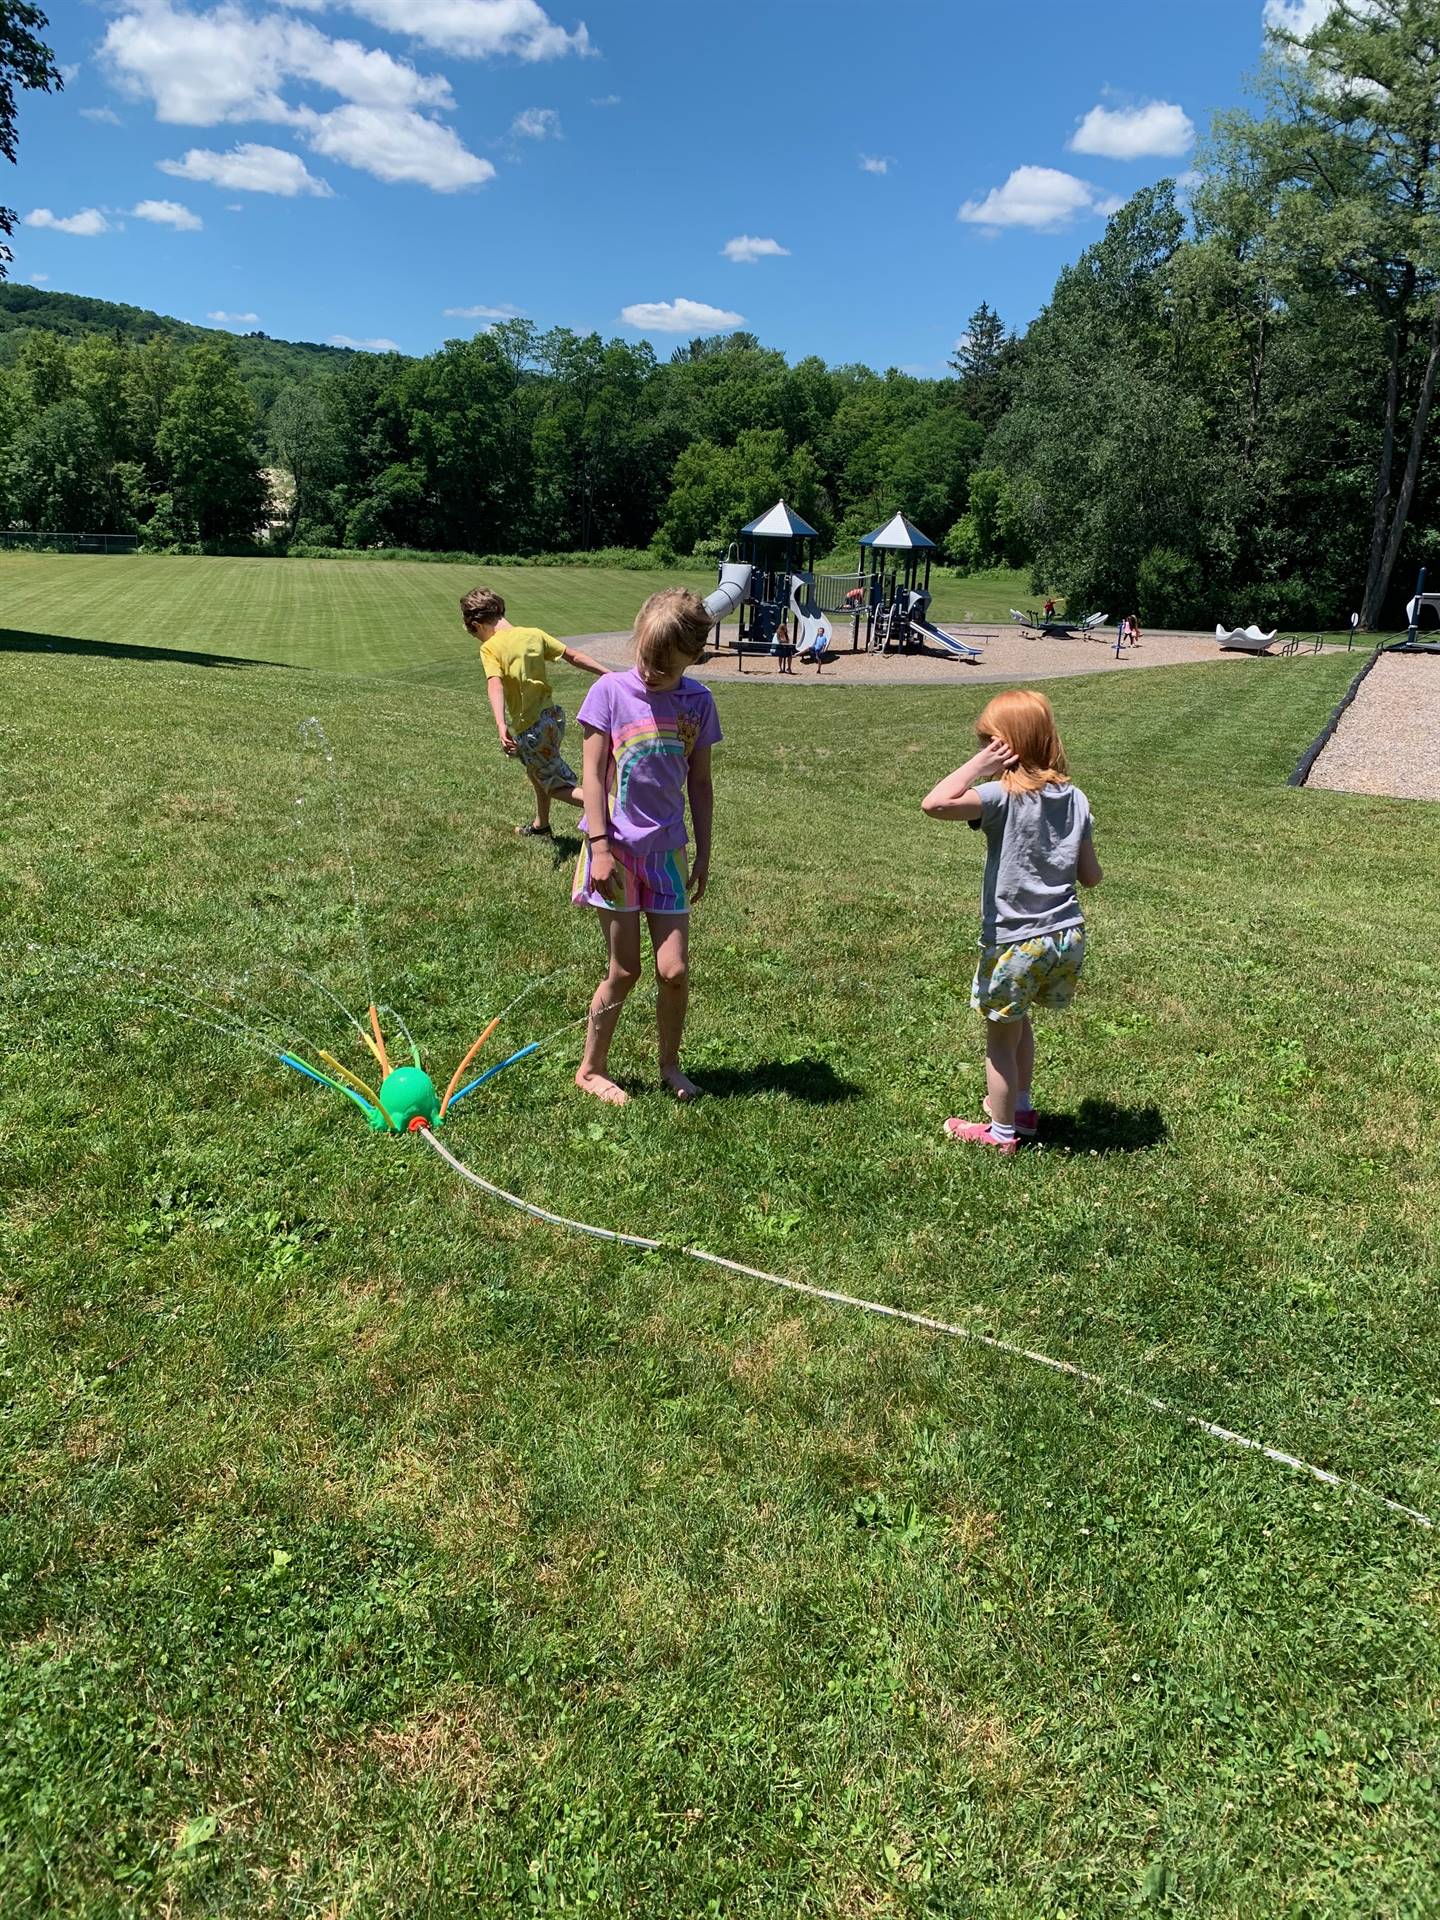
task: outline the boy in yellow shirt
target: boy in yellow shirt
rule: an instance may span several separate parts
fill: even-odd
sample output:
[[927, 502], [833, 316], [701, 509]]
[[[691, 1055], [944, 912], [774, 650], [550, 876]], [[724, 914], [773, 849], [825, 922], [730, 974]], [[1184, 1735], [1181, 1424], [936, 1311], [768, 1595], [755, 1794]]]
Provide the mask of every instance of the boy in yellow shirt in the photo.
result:
[[513, 626], [506, 617], [505, 600], [491, 590], [477, 587], [460, 600], [465, 627], [479, 642], [481, 659], [487, 678], [487, 691], [504, 752], [521, 760], [536, 796], [535, 818], [515, 830], [522, 835], [549, 835], [552, 798], [580, 807], [584, 800], [575, 774], [561, 754], [566, 717], [554, 698], [547, 671], [547, 662], [559, 659], [598, 676], [608, 670], [592, 658], [568, 647], [538, 628]]

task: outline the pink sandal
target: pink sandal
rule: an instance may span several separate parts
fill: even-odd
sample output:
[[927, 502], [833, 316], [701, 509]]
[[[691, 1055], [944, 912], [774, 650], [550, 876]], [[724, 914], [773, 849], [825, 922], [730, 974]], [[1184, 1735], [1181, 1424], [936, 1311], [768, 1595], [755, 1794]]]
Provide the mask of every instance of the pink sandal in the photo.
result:
[[968, 1121], [953, 1116], [945, 1121], [943, 1131], [948, 1138], [955, 1141], [988, 1146], [1005, 1155], [1015, 1155], [1019, 1141], [1013, 1137], [1007, 1140], [997, 1138], [988, 1124]]

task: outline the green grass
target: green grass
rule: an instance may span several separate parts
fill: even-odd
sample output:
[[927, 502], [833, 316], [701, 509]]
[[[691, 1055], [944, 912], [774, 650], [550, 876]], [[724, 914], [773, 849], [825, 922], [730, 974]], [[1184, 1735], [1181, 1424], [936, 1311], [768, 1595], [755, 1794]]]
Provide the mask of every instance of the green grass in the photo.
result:
[[[365, 990], [321, 760], [298, 751], [297, 722], [321, 713], [336, 750], [378, 983], [440, 1072], [523, 982], [568, 968], [506, 1023], [516, 1044], [580, 1013], [598, 967], [597, 938], [550, 849], [514, 838], [520, 782], [489, 744], [482, 690], [2, 649], [7, 800], [0, 1049], [0, 1263], [6, 1288], [0, 1911], [13, 1915], [691, 1916], [1427, 1915], [1437, 1910], [1436, 1542], [1412, 1524], [1124, 1401], [1007, 1358], [665, 1257], [634, 1255], [536, 1225], [471, 1193], [417, 1142], [372, 1137], [349, 1105], [222, 1036], [126, 998], [101, 960], [149, 967], [148, 987], [264, 1002], [364, 1072], [341, 1014], [284, 966], [306, 966], [354, 1006]], [[920, 818], [918, 796], [962, 751], [981, 693], [832, 689], [797, 706], [771, 687], [723, 690], [714, 893], [698, 914], [689, 1063], [712, 1096], [688, 1112], [647, 1091], [617, 1114], [575, 1094], [571, 1035], [457, 1109], [446, 1138], [485, 1175], [550, 1206], [1014, 1338], [1301, 1454], [1433, 1513], [1440, 1505], [1435, 1357], [1439, 835], [1434, 807], [1288, 790], [1283, 779], [1355, 664], [1326, 658], [1055, 683], [1055, 700], [1108, 872], [1093, 908], [1091, 969], [1071, 1015], [1044, 1024], [1038, 1093], [1068, 1145], [1000, 1163], [946, 1146], [939, 1120], [977, 1102], [978, 1033], [968, 1007], [978, 841]], [[622, 1022], [616, 1067], [643, 1089], [654, 1057], [641, 997]], [[222, 605], [195, 604], [190, 646], [244, 654]], [[110, 585], [36, 630], [113, 618]], [[252, 569], [283, 596], [290, 567]]]
[[648, 593], [678, 581], [708, 590], [714, 579], [701, 573], [647, 574], [616, 569], [478, 568], [446, 565], [368, 565], [341, 560], [256, 560], [158, 556], [94, 557], [3, 555], [0, 559], [0, 604], [6, 626], [35, 633], [108, 644], [185, 651], [361, 674], [471, 660], [475, 651], [459, 620], [458, 599], [482, 579], [506, 597], [512, 620], [542, 626], [562, 636], [627, 628]]
[[[480, 568], [447, 565], [367, 564], [341, 560], [260, 560], [148, 556], [108, 557], [0, 554], [0, 617], [10, 630], [53, 639], [207, 654], [355, 673], [379, 673], [469, 662], [474, 652], [457, 616], [460, 596], [482, 579], [506, 597], [512, 620], [543, 626], [561, 636], [627, 629], [643, 599], [663, 585], [686, 584], [708, 592], [714, 576], [694, 569], [650, 574], [614, 568]], [[961, 580], [940, 571], [934, 581], [936, 619], [1005, 621], [1011, 604], [1028, 604], [1021, 574], [994, 573]]]

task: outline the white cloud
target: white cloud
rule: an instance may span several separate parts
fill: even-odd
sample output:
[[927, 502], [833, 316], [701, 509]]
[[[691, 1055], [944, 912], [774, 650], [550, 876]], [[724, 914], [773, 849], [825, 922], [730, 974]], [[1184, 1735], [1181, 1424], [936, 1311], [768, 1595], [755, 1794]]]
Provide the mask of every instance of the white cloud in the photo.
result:
[[540, 140], [562, 137], [559, 115], [554, 108], [529, 108], [517, 115], [512, 123], [511, 132], [516, 137]]
[[487, 182], [495, 176], [494, 164], [471, 153], [451, 128], [418, 113], [349, 104], [325, 114], [305, 116], [309, 144], [321, 155], [339, 160], [387, 182], [416, 182], [439, 192], [450, 192]]
[[223, 310], [216, 310], [208, 313], [207, 318], [223, 327], [249, 326], [258, 324], [259, 316], [255, 312], [237, 313], [230, 313]]
[[958, 209], [957, 219], [989, 228], [1020, 227], [1040, 231], [1053, 231], [1068, 224], [1079, 215], [1101, 211], [1103, 202], [1092, 184], [1062, 170], [1025, 164], [1013, 171], [1004, 183], [981, 198], [968, 200]]
[[206, 182], [235, 191], [268, 193], [289, 197], [305, 194], [328, 198], [333, 191], [323, 179], [311, 174], [299, 156], [286, 150], [248, 142], [238, 144], [227, 153], [203, 149], [189, 149], [181, 160], [158, 161], [159, 170], [175, 177]]
[[131, 210], [133, 216], [156, 224], [167, 225], [181, 231], [199, 231], [203, 226], [203, 220], [183, 204], [169, 200], [146, 199], [136, 204]]
[[93, 237], [109, 231], [109, 222], [98, 209], [89, 208], [65, 217], [56, 216], [49, 208], [35, 208], [24, 217], [23, 224], [28, 227], [53, 230], [77, 237]]
[[474, 58], [512, 56], [529, 63], [571, 55], [585, 56], [595, 52], [583, 22], [570, 33], [553, 22], [537, 0], [347, 0], [351, 10], [387, 30], [413, 38], [434, 49]]
[[[351, 40], [329, 38], [310, 23], [279, 11], [253, 13], [237, 0], [223, 0], [208, 10], [184, 11], [171, 0], [128, 0], [129, 10], [111, 22], [103, 44], [104, 56], [118, 83], [133, 96], [150, 101], [160, 122], [203, 127], [256, 119], [289, 127], [318, 153], [391, 182], [415, 182], [444, 193], [482, 184], [495, 176], [492, 163], [471, 153], [455, 132], [432, 115], [455, 105], [450, 83], [442, 74], [423, 74], [409, 62]], [[579, 46], [584, 28], [569, 36], [532, 0], [346, 0], [351, 8], [384, 25], [440, 45], [428, 28], [469, 35], [472, 51], [510, 53], [532, 60]], [[253, 191], [329, 192], [290, 154], [285, 167], [272, 160], [258, 185], [213, 173], [197, 176]], [[553, 108], [522, 113], [515, 130], [535, 138], [560, 134]], [[342, 104], [326, 109], [294, 97], [296, 88], [317, 88], [339, 96]], [[247, 146], [236, 153], [276, 155], [278, 149]]]
[[329, 335], [328, 344], [359, 351], [380, 353], [399, 352], [400, 348], [394, 341], [383, 337], [360, 339], [341, 334]]
[[101, 106], [99, 107], [87, 107], [79, 109], [80, 115], [90, 121], [119, 127], [122, 123], [119, 116], [109, 107]]
[[782, 246], [772, 238], [758, 238], [747, 235], [742, 235], [728, 240], [722, 250], [723, 256], [735, 263], [753, 263], [764, 257], [789, 257], [790, 250]]
[[29, 276], [29, 281], [33, 284], [40, 286], [48, 284], [50, 276], [42, 273], [34, 273]]
[[1156, 101], [1139, 106], [1113, 109], [1097, 104], [1080, 121], [1068, 144], [1071, 151], [1128, 161], [1149, 156], [1177, 156], [1187, 152], [1195, 140], [1195, 128], [1189, 117], [1177, 103]]
[[607, 95], [591, 98], [591, 105], [597, 108], [613, 108], [622, 103], [622, 96], [612, 93]]
[[139, 6], [110, 23], [101, 51], [120, 85], [133, 96], [151, 101], [158, 120], [170, 124], [207, 126], [242, 120], [292, 121], [298, 110], [284, 98], [284, 88], [291, 80], [316, 85], [354, 102], [392, 107], [445, 107], [454, 103], [449, 83], [441, 75], [422, 76], [411, 64], [350, 40], [333, 41], [308, 24], [277, 13], [256, 16], [229, 0], [204, 13], [179, 11], [167, 0], [142, 0]]
[[82, 64], [77, 62], [68, 64], [62, 64], [60, 68], [61, 77], [65, 86], [71, 86], [78, 77], [82, 70]]
[[623, 323], [634, 328], [664, 333], [696, 334], [729, 330], [744, 325], [744, 315], [685, 298], [672, 301], [639, 303], [623, 307], [620, 318]]
[[1302, 37], [1309, 34], [1327, 18], [1335, 0], [1265, 0], [1263, 21], [1266, 28], [1290, 33]]
[[443, 316], [449, 318], [499, 320], [520, 317], [521, 310], [510, 304], [496, 306], [480, 305], [447, 308], [443, 310]]
[[861, 170], [874, 175], [883, 175], [887, 174], [892, 163], [888, 157], [867, 155], [862, 153], [859, 157], [859, 165]]

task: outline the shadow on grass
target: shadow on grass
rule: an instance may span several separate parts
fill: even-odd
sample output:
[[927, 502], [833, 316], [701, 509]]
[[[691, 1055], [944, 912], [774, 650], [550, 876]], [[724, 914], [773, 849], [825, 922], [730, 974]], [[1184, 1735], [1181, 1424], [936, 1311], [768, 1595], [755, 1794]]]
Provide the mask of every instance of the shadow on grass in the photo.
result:
[[864, 1090], [858, 1085], [836, 1074], [827, 1061], [809, 1057], [797, 1060], [760, 1062], [743, 1068], [696, 1067], [692, 1076], [704, 1095], [713, 1098], [736, 1098], [774, 1092], [814, 1105], [836, 1104], [857, 1098]]
[[1105, 1154], [1141, 1152], [1159, 1145], [1168, 1139], [1168, 1129], [1158, 1108], [1152, 1105], [1143, 1107], [1124, 1107], [1110, 1101], [1087, 1099], [1072, 1113], [1047, 1113], [1041, 1122], [1041, 1145], [1073, 1153]]
[[553, 836], [553, 856], [552, 865], [554, 870], [573, 867], [580, 853], [583, 843], [578, 835], [561, 832]]
[[0, 628], [0, 652], [19, 653], [52, 653], [120, 661], [157, 662], [232, 669], [257, 668], [276, 668], [287, 671], [296, 670], [282, 662], [172, 648], [153, 647], [119, 642], [94, 641], [75, 637], [43, 634]]

